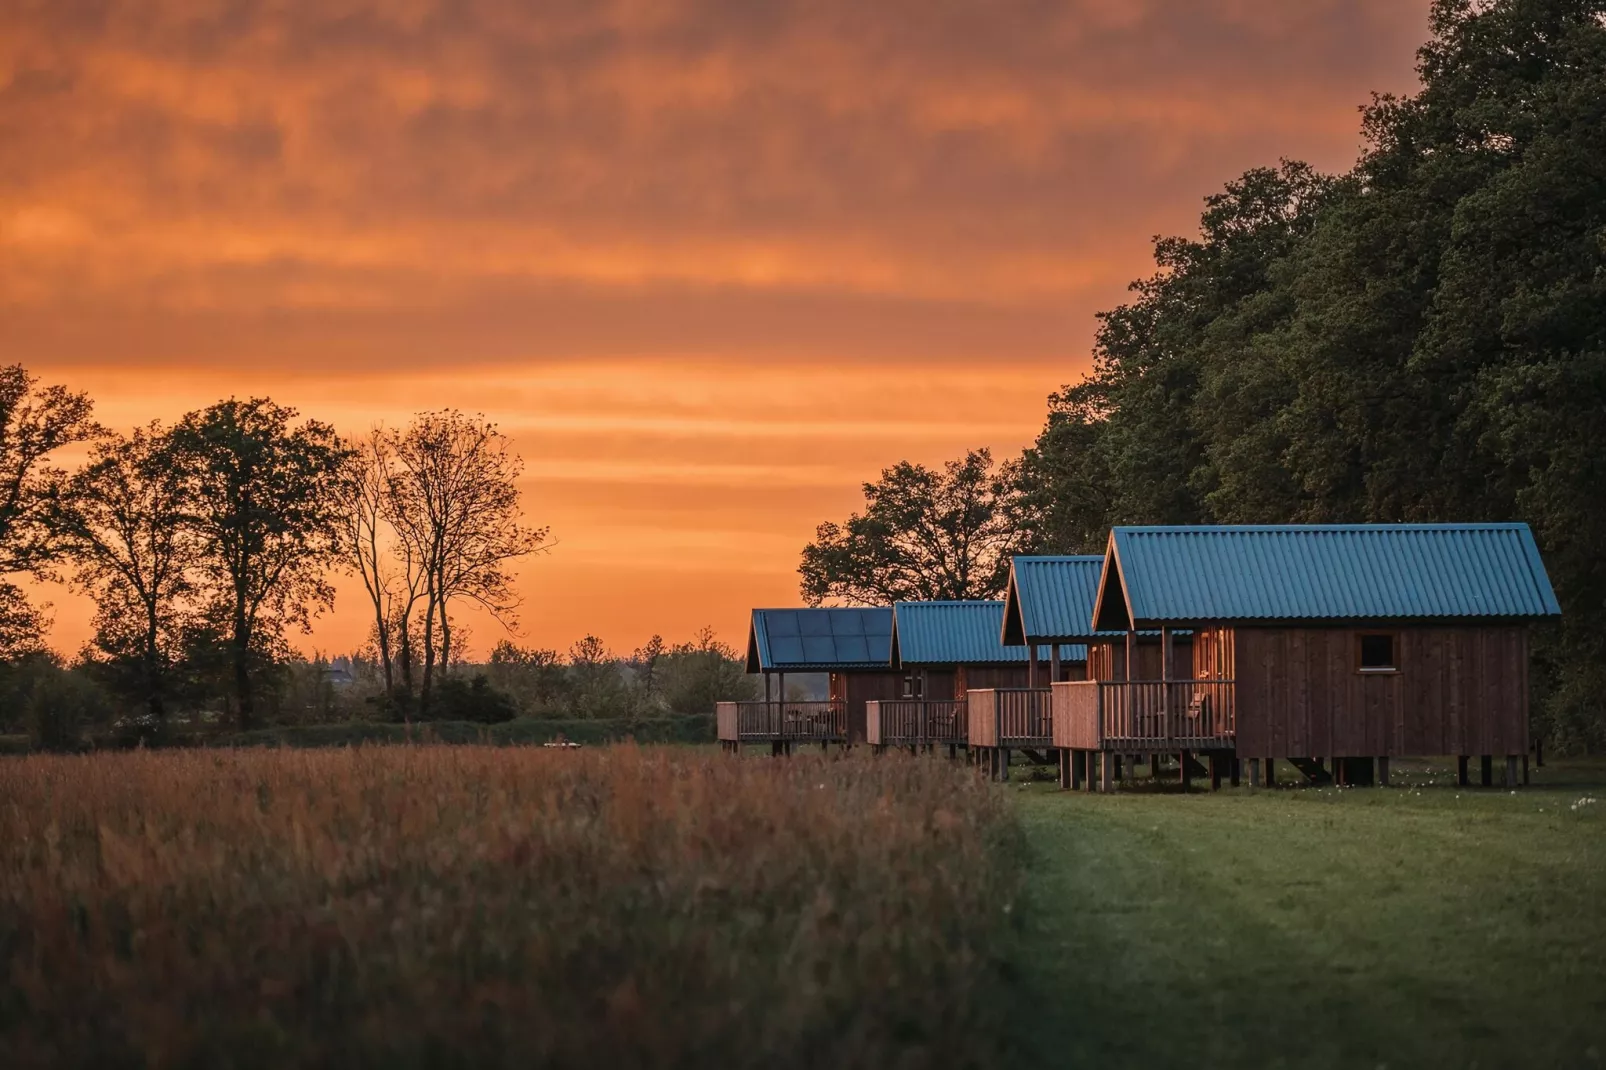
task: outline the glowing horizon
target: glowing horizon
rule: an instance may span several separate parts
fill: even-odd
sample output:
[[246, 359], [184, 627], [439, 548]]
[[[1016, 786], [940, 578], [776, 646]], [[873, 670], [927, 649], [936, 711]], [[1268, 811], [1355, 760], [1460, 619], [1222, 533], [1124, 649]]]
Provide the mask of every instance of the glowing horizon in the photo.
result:
[[[1357, 107], [1374, 91], [1409, 91], [1427, 3], [1245, 0], [1078, 0], [1053, 13], [1022, 0], [959, 9], [907, 3], [793, 5], [697, 0], [670, 9], [628, 0], [579, 5], [361, 3], [220, 6], [204, 0], [129, 1], [98, 8], [24, 3], [0, 16], [0, 360], [93, 395], [101, 421], [121, 431], [234, 396], [267, 395], [350, 434], [447, 405], [496, 419], [527, 463], [523, 489], [532, 520], [551, 526], [558, 545], [522, 570], [522, 643], [561, 649], [589, 631], [624, 652], [656, 633], [682, 640], [706, 623], [739, 645], [751, 605], [797, 603], [796, 562], [815, 525], [859, 506], [859, 484], [903, 458], [934, 465], [979, 445], [1005, 460], [1037, 435], [1046, 395], [1087, 368], [1096, 311], [1119, 303], [1130, 280], [1151, 273], [1150, 237], [1194, 230], [1202, 198], [1245, 169], [1289, 156], [1340, 170], [1359, 152]], [[341, 581], [339, 604], [298, 647], [336, 652], [357, 646], [367, 626], [359, 591]], [[56, 647], [71, 654], [87, 635], [88, 605], [52, 584]], [[482, 655], [499, 633], [470, 615], [471, 650]]]

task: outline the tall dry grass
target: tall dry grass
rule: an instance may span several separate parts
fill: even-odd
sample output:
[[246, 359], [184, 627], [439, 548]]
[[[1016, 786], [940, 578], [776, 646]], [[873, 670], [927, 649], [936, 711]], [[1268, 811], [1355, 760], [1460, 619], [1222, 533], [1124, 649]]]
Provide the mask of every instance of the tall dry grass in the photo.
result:
[[496, 1065], [856, 1067], [984, 1064], [998, 1048], [996, 936], [1014, 888], [1008, 808], [981, 783], [941, 761], [800, 758], [777, 761], [626, 747], [575, 753], [469, 747], [395, 747], [336, 751], [168, 752], [0, 760], [0, 1065]]

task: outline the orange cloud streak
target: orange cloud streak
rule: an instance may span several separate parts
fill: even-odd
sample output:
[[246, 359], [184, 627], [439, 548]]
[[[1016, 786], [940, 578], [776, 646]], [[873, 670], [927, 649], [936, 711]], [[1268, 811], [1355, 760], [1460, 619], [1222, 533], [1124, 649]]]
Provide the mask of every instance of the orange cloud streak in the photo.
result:
[[[500, 420], [528, 462], [524, 490], [533, 518], [553, 526], [559, 545], [523, 569], [524, 640], [558, 648], [588, 630], [625, 649], [654, 632], [681, 638], [706, 622], [738, 641], [749, 605], [795, 601], [796, 556], [817, 522], [857, 506], [859, 483], [900, 458], [936, 463], [981, 444], [1006, 457], [1035, 435], [1047, 393], [1085, 368], [1095, 320], [1148, 265], [1150, 235], [1190, 229], [1201, 197], [1247, 167], [1289, 156], [1343, 168], [1357, 152], [1355, 107], [1371, 90], [1406, 91], [1427, 5], [1386, 0], [1085, 0], [975, 4], [601, 0], [588, 3], [128, 0], [93, 6], [22, 0], [0, 10], [0, 357], [94, 393], [103, 421], [124, 428], [236, 395], [269, 394], [350, 432], [448, 404]], [[362, 609], [351, 584], [307, 645], [344, 650], [363, 638]], [[87, 606], [54, 589], [58, 645], [71, 650], [85, 637]], [[476, 648], [495, 641], [492, 622], [471, 621]]]

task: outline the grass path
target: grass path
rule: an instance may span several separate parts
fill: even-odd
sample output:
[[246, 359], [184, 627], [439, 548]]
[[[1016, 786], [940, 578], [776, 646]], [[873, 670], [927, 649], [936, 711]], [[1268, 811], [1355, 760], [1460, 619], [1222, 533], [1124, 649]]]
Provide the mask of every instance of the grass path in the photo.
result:
[[[1416, 788], [1240, 791], [1187, 795], [1138, 790], [1113, 796], [1069, 795], [1038, 785], [1018, 792], [1030, 853], [1024, 908], [1019, 1037], [1042, 1065], [1318, 1067], [1602, 1066], [1606, 1047], [1606, 766], [1553, 766], [1523, 793], [1456, 790], [1441, 771], [1406, 772]], [[1603, 800], [1573, 808], [1585, 796]]]

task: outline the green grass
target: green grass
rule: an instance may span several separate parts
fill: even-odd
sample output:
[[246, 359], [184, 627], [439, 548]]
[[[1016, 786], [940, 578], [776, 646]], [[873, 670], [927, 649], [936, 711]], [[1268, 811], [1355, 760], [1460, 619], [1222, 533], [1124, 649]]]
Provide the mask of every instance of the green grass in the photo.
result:
[[[1111, 796], [1061, 794], [1045, 785], [1015, 786], [1028, 846], [1028, 882], [1022, 905], [1020, 1034], [1042, 1065], [1341, 1067], [1601, 1066], [1606, 1038], [1606, 765], [1561, 762], [1539, 772], [1528, 790], [1456, 789], [1450, 770], [1397, 766], [1395, 788], [1239, 790], [1216, 793], [1134, 790]], [[1574, 808], [1582, 796], [1602, 800]]]

